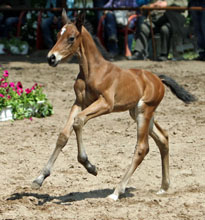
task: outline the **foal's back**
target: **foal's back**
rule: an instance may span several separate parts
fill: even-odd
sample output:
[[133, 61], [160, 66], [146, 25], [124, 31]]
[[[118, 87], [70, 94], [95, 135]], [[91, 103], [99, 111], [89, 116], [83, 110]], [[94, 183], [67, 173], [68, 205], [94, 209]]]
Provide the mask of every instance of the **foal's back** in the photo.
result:
[[161, 80], [154, 74], [148, 71], [140, 69], [122, 69], [113, 64], [108, 63], [106, 64], [111, 66], [106, 68], [108, 71], [104, 73], [104, 77], [101, 77], [102, 81], [99, 85], [99, 92], [103, 94], [104, 93], [109, 93], [109, 97], [113, 97], [113, 104], [114, 106], [113, 111], [123, 111], [127, 110], [136, 106], [140, 99], [145, 103], [149, 105], [158, 105], [164, 95], [164, 86]]

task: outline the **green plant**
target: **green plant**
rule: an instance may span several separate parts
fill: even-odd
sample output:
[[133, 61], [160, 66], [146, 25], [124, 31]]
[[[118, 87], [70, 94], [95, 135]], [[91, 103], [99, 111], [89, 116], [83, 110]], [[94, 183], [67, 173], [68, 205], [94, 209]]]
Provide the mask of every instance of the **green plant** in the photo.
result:
[[27, 47], [28, 45], [29, 44], [25, 41], [20, 40], [19, 38], [13, 37], [8, 40], [9, 39], [1, 39], [0, 42], [2, 44], [5, 46], [6, 51], [8, 51], [12, 52], [12, 46], [16, 46], [15, 47], [19, 50], [17, 51], [21, 53], [24, 49], [25, 44]]
[[28, 13], [27, 11], [26, 17], [26, 21], [21, 28], [21, 33], [22, 39], [26, 40], [29, 44], [29, 45], [34, 46], [36, 42], [37, 32], [37, 21], [38, 13], [35, 11], [29, 11]]
[[21, 82], [17, 82], [16, 85], [14, 82], [10, 82], [8, 81], [9, 73], [8, 71], [1, 68], [1, 71], [3, 71], [2, 77], [0, 79], [0, 110], [1, 112], [3, 108], [10, 106], [12, 107], [13, 119], [16, 119], [31, 118], [32, 116], [37, 117], [44, 117], [49, 116], [53, 113], [53, 109], [46, 96], [43, 92], [43, 86], [39, 85], [36, 83], [31, 87], [33, 88], [28, 88], [24, 90]]

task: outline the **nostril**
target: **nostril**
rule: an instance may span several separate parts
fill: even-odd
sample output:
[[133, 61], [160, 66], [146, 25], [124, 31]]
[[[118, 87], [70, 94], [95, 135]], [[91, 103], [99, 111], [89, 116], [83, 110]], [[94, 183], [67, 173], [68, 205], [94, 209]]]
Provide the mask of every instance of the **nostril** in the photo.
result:
[[56, 60], [56, 58], [54, 54], [53, 54], [49, 57], [48, 58], [48, 63], [51, 65], [55, 64]]
[[54, 61], [56, 60], [54, 59], [56, 59], [54, 54], [51, 55], [51, 60]]

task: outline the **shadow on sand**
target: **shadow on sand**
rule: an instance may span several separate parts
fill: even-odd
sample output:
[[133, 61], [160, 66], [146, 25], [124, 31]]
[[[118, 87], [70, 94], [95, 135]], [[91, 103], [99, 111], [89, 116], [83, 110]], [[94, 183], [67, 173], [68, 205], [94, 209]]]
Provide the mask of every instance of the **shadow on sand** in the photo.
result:
[[[72, 202], [81, 201], [81, 200], [90, 199], [105, 198], [113, 192], [113, 189], [102, 189], [100, 190], [95, 190], [87, 192], [74, 192], [61, 196], [52, 196], [48, 194], [30, 193], [25, 192], [17, 193], [12, 194], [7, 200], [20, 200], [24, 198], [22, 197], [33, 197], [37, 199], [38, 201], [37, 205], [44, 205], [45, 203], [53, 201], [53, 203], [58, 204], [71, 205], [68, 203]], [[128, 197], [132, 197], [134, 196], [131, 192], [136, 190], [133, 188], [128, 188], [125, 193], [121, 196], [121, 198]]]

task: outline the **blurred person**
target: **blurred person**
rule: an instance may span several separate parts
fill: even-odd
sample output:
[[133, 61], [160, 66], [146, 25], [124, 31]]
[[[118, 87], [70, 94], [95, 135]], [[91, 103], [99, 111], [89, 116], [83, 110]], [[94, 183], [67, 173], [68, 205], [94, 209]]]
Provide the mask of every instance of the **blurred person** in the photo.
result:
[[[42, 19], [41, 26], [42, 33], [43, 35], [44, 43], [47, 49], [51, 49], [54, 45], [53, 32], [53, 26], [56, 26], [59, 31], [60, 29], [62, 24], [61, 23], [61, 11], [49, 11], [46, 13], [46, 17]], [[63, 7], [62, 2], [62, 0], [47, 0], [45, 8], [61, 8]], [[74, 2], [74, 0], [66, 0], [66, 4], [67, 8], [73, 8]], [[73, 13], [72, 11], [68, 11], [67, 14], [69, 18], [72, 18]]]
[[[156, 10], [152, 10], [150, 14], [152, 22], [152, 27], [155, 34], [159, 33], [160, 37], [161, 50], [157, 60], [160, 61], [166, 61], [168, 58], [168, 53], [169, 53], [171, 37], [176, 36], [182, 35], [182, 29], [185, 22], [186, 13], [179, 11], [174, 11]], [[138, 35], [136, 39], [136, 43], [133, 56], [130, 58], [133, 60], [143, 60], [148, 58], [149, 56], [148, 48], [149, 44], [149, 40], [151, 37], [151, 25], [148, 17], [141, 25], [140, 29], [140, 33]], [[162, 8], [168, 6], [177, 6], [186, 7], [188, 3], [187, 4], [187, 0], [151, 0], [149, 6], [149, 7], [153, 8], [157, 7]]]
[[[124, 10], [114, 11], [107, 11], [109, 10], [105, 11], [104, 30], [104, 34], [105, 42], [107, 50], [111, 53], [113, 57], [117, 56], [119, 54], [118, 41], [117, 31], [118, 27], [122, 27], [127, 25], [128, 17], [134, 12], [128, 12]], [[149, 2], [146, 0], [109, 0], [104, 6], [104, 8], [115, 8], [132, 7], [136, 7], [140, 6], [145, 2]], [[135, 28], [136, 23], [136, 19], [135, 19], [130, 22], [129, 27], [131, 29]], [[134, 37], [130, 35], [129, 37], [128, 35], [128, 43], [129, 47], [131, 47], [133, 38]], [[137, 2], [139, 1], [140, 3]]]
[[[194, 31], [196, 35], [198, 48], [199, 50], [199, 55], [196, 59], [196, 60], [205, 61], [205, 11], [199, 11], [194, 10], [190, 11], [191, 16], [194, 27]], [[192, 7], [201, 7], [205, 8], [205, 0], [190, 0], [189, 2], [189, 6]]]
[[[1, 15], [0, 16], [0, 36], [5, 38], [9, 38], [14, 27], [18, 24], [19, 20], [19, 16], [21, 12], [21, 11], [16, 10], [18, 11], [3, 11]], [[9, 0], [0, 0], [0, 8], [21, 8], [30, 7], [30, 1], [26, 0], [17, 0], [13, 1]], [[25, 22], [24, 19], [23, 22]]]
[[[103, 8], [104, 6], [109, 0], [93, 0], [93, 7], [96, 8]], [[98, 25], [100, 19], [104, 12], [99, 10], [100, 11], [95, 11], [96, 19], [98, 21], [96, 21]]]

